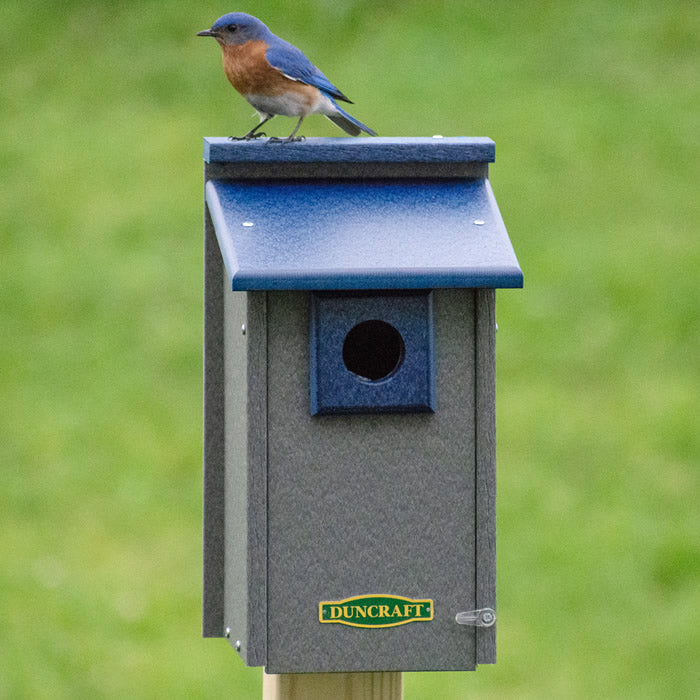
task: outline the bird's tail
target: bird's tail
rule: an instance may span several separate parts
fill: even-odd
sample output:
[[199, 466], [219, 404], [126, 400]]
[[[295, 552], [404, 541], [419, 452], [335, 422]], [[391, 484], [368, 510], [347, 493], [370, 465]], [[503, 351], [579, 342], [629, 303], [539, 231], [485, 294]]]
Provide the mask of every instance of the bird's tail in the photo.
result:
[[333, 122], [351, 136], [358, 136], [363, 131], [372, 136], [378, 135], [372, 129], [353, 117], [339, 106], [333, 101], [335, 107], [337, 112], [325, 115]]

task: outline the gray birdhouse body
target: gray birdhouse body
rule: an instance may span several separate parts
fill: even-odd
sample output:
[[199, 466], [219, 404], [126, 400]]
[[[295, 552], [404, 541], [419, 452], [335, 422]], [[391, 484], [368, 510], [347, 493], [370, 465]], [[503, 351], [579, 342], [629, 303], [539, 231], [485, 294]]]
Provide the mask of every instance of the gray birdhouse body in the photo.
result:
[[496, 662], [495, 288], [522, 286], [522, 276], [488, 182], [488, 165], [495, 157], [490, 139], [376, 139], [315, 139], [287, 145], [205, 139], [205, 279], [204, 636], [226, 636], [248, 665], [265, 666], [268, 672], [472, 670], [480, 663]]

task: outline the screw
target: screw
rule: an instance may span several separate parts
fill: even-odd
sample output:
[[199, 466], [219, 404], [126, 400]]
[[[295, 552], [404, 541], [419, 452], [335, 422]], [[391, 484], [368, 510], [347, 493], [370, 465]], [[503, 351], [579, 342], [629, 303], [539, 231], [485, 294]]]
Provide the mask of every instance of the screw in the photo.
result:
[[230, 635], [231, 631], [229, 627], [226, 627], [225, 632], [225, 636], [226, 638], [230, 638]]
[[238, 640], [235, 643], [235, 649], [236, 651], [240, 651], [241, 649], [241, 642], [242, 641]]
[[255, 224], [251, 221], [246, 221], [242, 222], [242, 224], [243, 227], [253, 227], [254, 225]]
[[242, 324], [241, 329], [241, 331], [242, 335], [246, 335], [247, 327], [246, 329], [246, 324]]
[[476, 225], [480, 226], [485, 224], [485, 221], [480, 219], [477, 219], [473, 221], [473, 224]]

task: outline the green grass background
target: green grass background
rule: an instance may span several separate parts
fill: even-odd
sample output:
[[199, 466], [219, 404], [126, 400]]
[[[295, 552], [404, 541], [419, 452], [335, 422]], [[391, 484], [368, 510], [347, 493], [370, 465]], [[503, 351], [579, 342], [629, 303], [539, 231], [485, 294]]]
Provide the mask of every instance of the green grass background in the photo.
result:
[[[383, 135], [485, 135], [497, 141], [497, 160], [491, 169], [495, 193], [525, 274], [525, 289], [498, 292], [499, 530], [499, 663], [471, 673], [405, 674], [405, 698], [697, 698], [700, 694], [700, 283], [699, 205], [700, 15], [696, 2], [439, 0], [259, 0], [236, 7], [204, 0], [78, 1], [9, 0], [1, 11], [0, 190], [0, 698], [259, 698], [260, 669], [246, 669], [225, 641], [200, 639], [201, 516], [202, 136], [242, 134], [255, 123], [250, 109], [225, 82], [215, 42], [194, 37], [227, 10], [249, 10], [301, 48], [356, 102], [351, 112]], [[305, 135], [342, 135], [332, 124], [317, 116], [304, 124]], [[267, 133], [286, 136], [294, 122], [279, 117]]]

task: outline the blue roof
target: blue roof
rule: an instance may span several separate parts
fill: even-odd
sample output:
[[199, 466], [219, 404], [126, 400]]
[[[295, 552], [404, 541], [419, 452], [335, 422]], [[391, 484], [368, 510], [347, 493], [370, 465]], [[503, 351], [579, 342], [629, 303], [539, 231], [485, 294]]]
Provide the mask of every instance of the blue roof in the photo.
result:
[[[298, 290], [401, 289], [479, 287], [499, 288], [523, 286], [523, 277], [488, 180], [459, 178], [431, 179], [400, 178], [396, 179], [291, 179], [210, 180], [206, 186], [206, 199], [233, 290]], [[256, 157], [262, 152], [299, 161], [297, 144], [261, 147], [257, 144]], [[229, 160], [249, 151], [239, 145], [228, 149]], [[334, 143], [334, 154], [337, 161], [339, 141], [358, 142], [352, 139], [328, 139]], [[357, 147], [360, 160], [367, 161], [367, 148]]]

